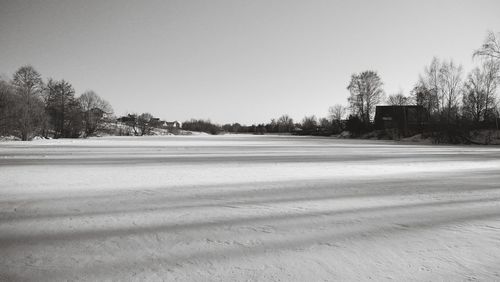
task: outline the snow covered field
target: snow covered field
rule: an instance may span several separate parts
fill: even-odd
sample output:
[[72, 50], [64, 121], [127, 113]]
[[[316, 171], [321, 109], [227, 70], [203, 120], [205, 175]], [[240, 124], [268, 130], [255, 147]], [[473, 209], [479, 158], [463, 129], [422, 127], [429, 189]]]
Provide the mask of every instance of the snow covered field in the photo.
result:
[[58, 281], [63, 280], [132, 280], [247, 281], [396, 280], [401, 281], [500, 280], [500, 148], [492, 146], [439, 146], [392, 143], [388, 141], [337, 140], [324, 138], [266, 136], [201, 136], [114, 137], [83, 140], [44, 140], [29, 142], [0, 142], [0, 280]]

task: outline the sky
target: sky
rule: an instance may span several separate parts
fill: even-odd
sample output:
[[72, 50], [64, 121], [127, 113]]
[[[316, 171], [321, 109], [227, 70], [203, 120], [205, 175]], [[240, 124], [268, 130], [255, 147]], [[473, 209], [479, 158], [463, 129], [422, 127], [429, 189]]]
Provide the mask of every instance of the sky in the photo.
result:
[[87, 90], [93, 90], [112, 104], [116, 115], [149, 112], [162, 119], [183, 121], [192, 118], [208, 119], [220, 124], [238, 122], [245, 124], [262, 123], [286, 113], [299, 122], [305, 115], [326, 116], [330, 105], [347, 103], [350, 75], [366, 70], [376, 70], [382, 79], [387, 95], [401, 91], [408, 94], [426, 65], [435, 56], [461, 63], [467, 71], [480, 62], [472, 60], [472, 51], [480, 47], [488, 31], [500, 32], [500, 0], [425, 0], [421, 1], [381, 0], [328, 1], [318, 0], [194, 0], [150, 1], [104, 0], [56, 1], [0, 0], [0, 74], [9, 77], [22, 65], [33, 65], [45, 78], [64, 79], [72, 83], [78, 95]]

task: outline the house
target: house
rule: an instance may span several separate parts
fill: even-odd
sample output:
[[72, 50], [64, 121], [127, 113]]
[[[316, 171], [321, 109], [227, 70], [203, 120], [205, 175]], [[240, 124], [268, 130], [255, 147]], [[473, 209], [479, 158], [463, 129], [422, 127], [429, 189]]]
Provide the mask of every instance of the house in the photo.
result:
[[376, 106], [375, 123], [375, 129], [380, 130], [394, 129], [398, 131], [400, 135], [407, 136], [413, 135], [421, 132], [428, 121], [428, 115], [426, 110], [420, 105], [394, 105], [390, 106]]
[[86, 117], [98, 120], [105, 118], [109, 118], [110, 117], [110, 113], [108, 113], [103, 110], [99, 108], [95, 107], [85, 112], [86, 116]]
[[163, 125], [168, 129], [179, 129], [181, 128], [181, 124], [177, 121], [170, 122], [166, 121]]
[[87, 113], [95, 117], [102, 118], [107, 114], [105, 111], [99, 108], [94, 108], [90, 109]]

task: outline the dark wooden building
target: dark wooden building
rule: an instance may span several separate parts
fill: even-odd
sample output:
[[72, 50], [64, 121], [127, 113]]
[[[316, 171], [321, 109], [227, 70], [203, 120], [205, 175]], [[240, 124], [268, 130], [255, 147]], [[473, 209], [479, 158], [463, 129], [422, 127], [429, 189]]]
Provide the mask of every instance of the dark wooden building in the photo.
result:
[[391, 106], [376, 106], [375, 123], [375, 128], [378, 130], [394, 129], [398, 130], [399, 134], [404, 136], [408, 136], [421, 133], [428, 121], [427, 111], [421, 105], [406, 105], [400, 106], [395, 105]]

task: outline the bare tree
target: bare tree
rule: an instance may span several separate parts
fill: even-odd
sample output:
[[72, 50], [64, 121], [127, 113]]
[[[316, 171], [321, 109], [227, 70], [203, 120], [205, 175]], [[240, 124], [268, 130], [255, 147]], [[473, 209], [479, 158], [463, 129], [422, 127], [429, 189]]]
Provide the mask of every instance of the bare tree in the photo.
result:
[[0, 136], [5, 135], [15, 135], [16, 123], [18, 119], [18, 113], [19, 99], [15, 92], [15, 88], [7, 81], [3, 79], [0, 79]]
[[345, 117], [346, 111], [346, 107], [340, 104], [336, 104], [336, 105], [329, 107], [328, 114], [330, 121], [334, 121], [339, 122]]
[[351, 80], [347, 88], [350, 92], [350, 96], [348, 100], [350, 104], [350, 108], [352, 113], [360, 118], [363, 123], [369, 124], [374, 114], [375, 106], [381, 102], [384, 94], [382, 87], [383, 84], [378, 74], [374, 71], [365, 71], [359, 74], [354, 74], [351, 76]]
[[71, 84], [64, 80], [57, 81], [50, 78], [47, 84], [46, 110], [49, 116], [49, 121], [54, 132], [54, 137], [56, 138], [78, 137], [80, 134], [82, 121], [81, 120], [79, 104], [75, 97], [75, 91]]
[[140, 135], [149, 135], [153, 127], [151, 126], [150, 121], [153, 116], [149, 113], [143, 113], [137, 117], [137, 124], [140, 131]]
[[484, 75], [478, 67], [477, 67], [470, 72], [464, 85], [463, 104], [462, 110], [464, 116], [472, 120], [477, 123], [482, 119], [484, 113], [486, 102], [486, 96], [484, 90]]
[[485, 94], [485, 98], [486, 102], [484, 114], [483, 119], [488, 120], [493, 116], [497, 117], [499, 115], [496, 111], [496, 94], [498, 86], [500, 82], [500, 61], [496, 62], [492, 60], [488, 60], [483, 62], [482, 69], [483, 74], [484, 72]]
[[423, 106], [427, 109], [429, 113], [439, 113], [440, 109], [441, 101], [441, 97], [440, 95], [441, 91], [440, 80], [439, 78], [440, 74], [441, 64], [438, 58], [434, 57], [431, 62], [429, 66], [425, 67], [424, 73], [419, 76], [419, 80], [413, 91], [413, 98], [416, 103]]
[[125, 118], [125, 119], [124, 123], [130, 128], [131, 128], [135, 136], [136, 136], [140, 135], [140, 130], [138, 124], [138, 115], [134, 113], [135, 114], [128, 114]]
[[400, 106], [409, 104], [411, 102], [411, 98], [404, 95], [401, 90], [401, 92], [391, 95], [388, 97], [387, 102], [389, 105], [393, 105]]
[[333, 130], [333, 123], [330, 119], [326, 118], [320, 118], [318, 123], [320, 128], [324, 131], [324, 133], [328, 132], [332, 132]]
[[293, 130], [294, 126], [293, 119], [287, 115], [285, 114], [278, 118], [277, 122], [278, 132], [282, 133], [286, 132], [290, 132]]
[[478, 49], [474, 51], [473, 56], [476, 57], [482, 57], [495, 60], [495, 61], [500, 62], [500, 34], [495, 34], [495, 33], [491, 31], [489, 32], [488, 32], [487, 36], [482, 46]]
[[440, 92], [440, 96], [441, 108], [445, 113], [449, 122], [453, 112], [457, 110], [459, 101], [458, 99], [461, 93], [462, 87], [462, 73], [463, 73], [461, 65], [457, 65], [451, 60], [447, 62], [445, 61], [441, 66], [439, 74]]
[[342, 131], [343, 127], [342, 121], [345, 117], [347, 110], [344, 106], [340, 104], [336, 104], [336, 105], [330, 107], [329, 109], [328, 118], [331, 124], [330, 129], [331, 129], [333, 133], [338, 133]]
[[[495, 34], [493, 31], [489, 31], [486, 37], [482, 46], [473, 53], [473, 57], [480, 57], [486, 59], [487, 63], [484, 65], [483, 63], [483, 69], [488, 69], [486, 70], [487, 76], [487, 97], [494, 95], [498, 84], [500, 80], [500, 70], [499, 72], [500, 64], [500, 33]], [[489, 116], [492, 112], [497, 118], [500, 112], [495, 109], [487, 107], [484, 114]], [[485, 115], [484, 119], [489, 119]]]
[[316, 116], [312, 115], [313, 116], [307, 116], [303, 118], [301, 126], [304, 131], [315, 131], [318, 125], [318, 122]]
[[499, 65], [489, 60], [484, 62], [481, 68], [477, 67], [470, 72], [464, 85], [463, 104], [463, 115], [470, 118], [475, 122], [486, 121], [495, 115], [496, 99], [495, 94], [498, 84], [497, 75], [499, 71]]
[[19, 116], [17, 123], [17, 127], [20, 131], [21, 139], [26, 140], [30, 139], [36, 132], [40, 130], [41, 122], [44, 118], [44, 107], [40, 97], [43, 87], [41, 76], [32, 66], [27, 65], [21, 67], [14, 73], [12, 82], [20, 99]]
[[151, 131], [153, 127], [151, 123], [151, 120], [153, 116], [149, 113], [143, 113], [139, 115], [135, 114], [129, 114], [126, 118], [125, 124], [129, 126], [132, 129], [135, 136], [141, 136], [150, 134]]
[[103, 99], [93, 91], [89, 90], [82, 94], [78, 99], [79, 104], [82, 111], [83, 119], [84, 132], [86, 137], [94, 134], [99, 128], [103, 124], [106, 115], [112, 114], [113, 110], [111, 106], [107, 101]]
[[266, 132], [274, 133], [272, 132], [277, 132], [279, 131], [278, 124], [276, 120], [277, 119], [272, 118], [270, 122], [271, 123], [265, 124]]

